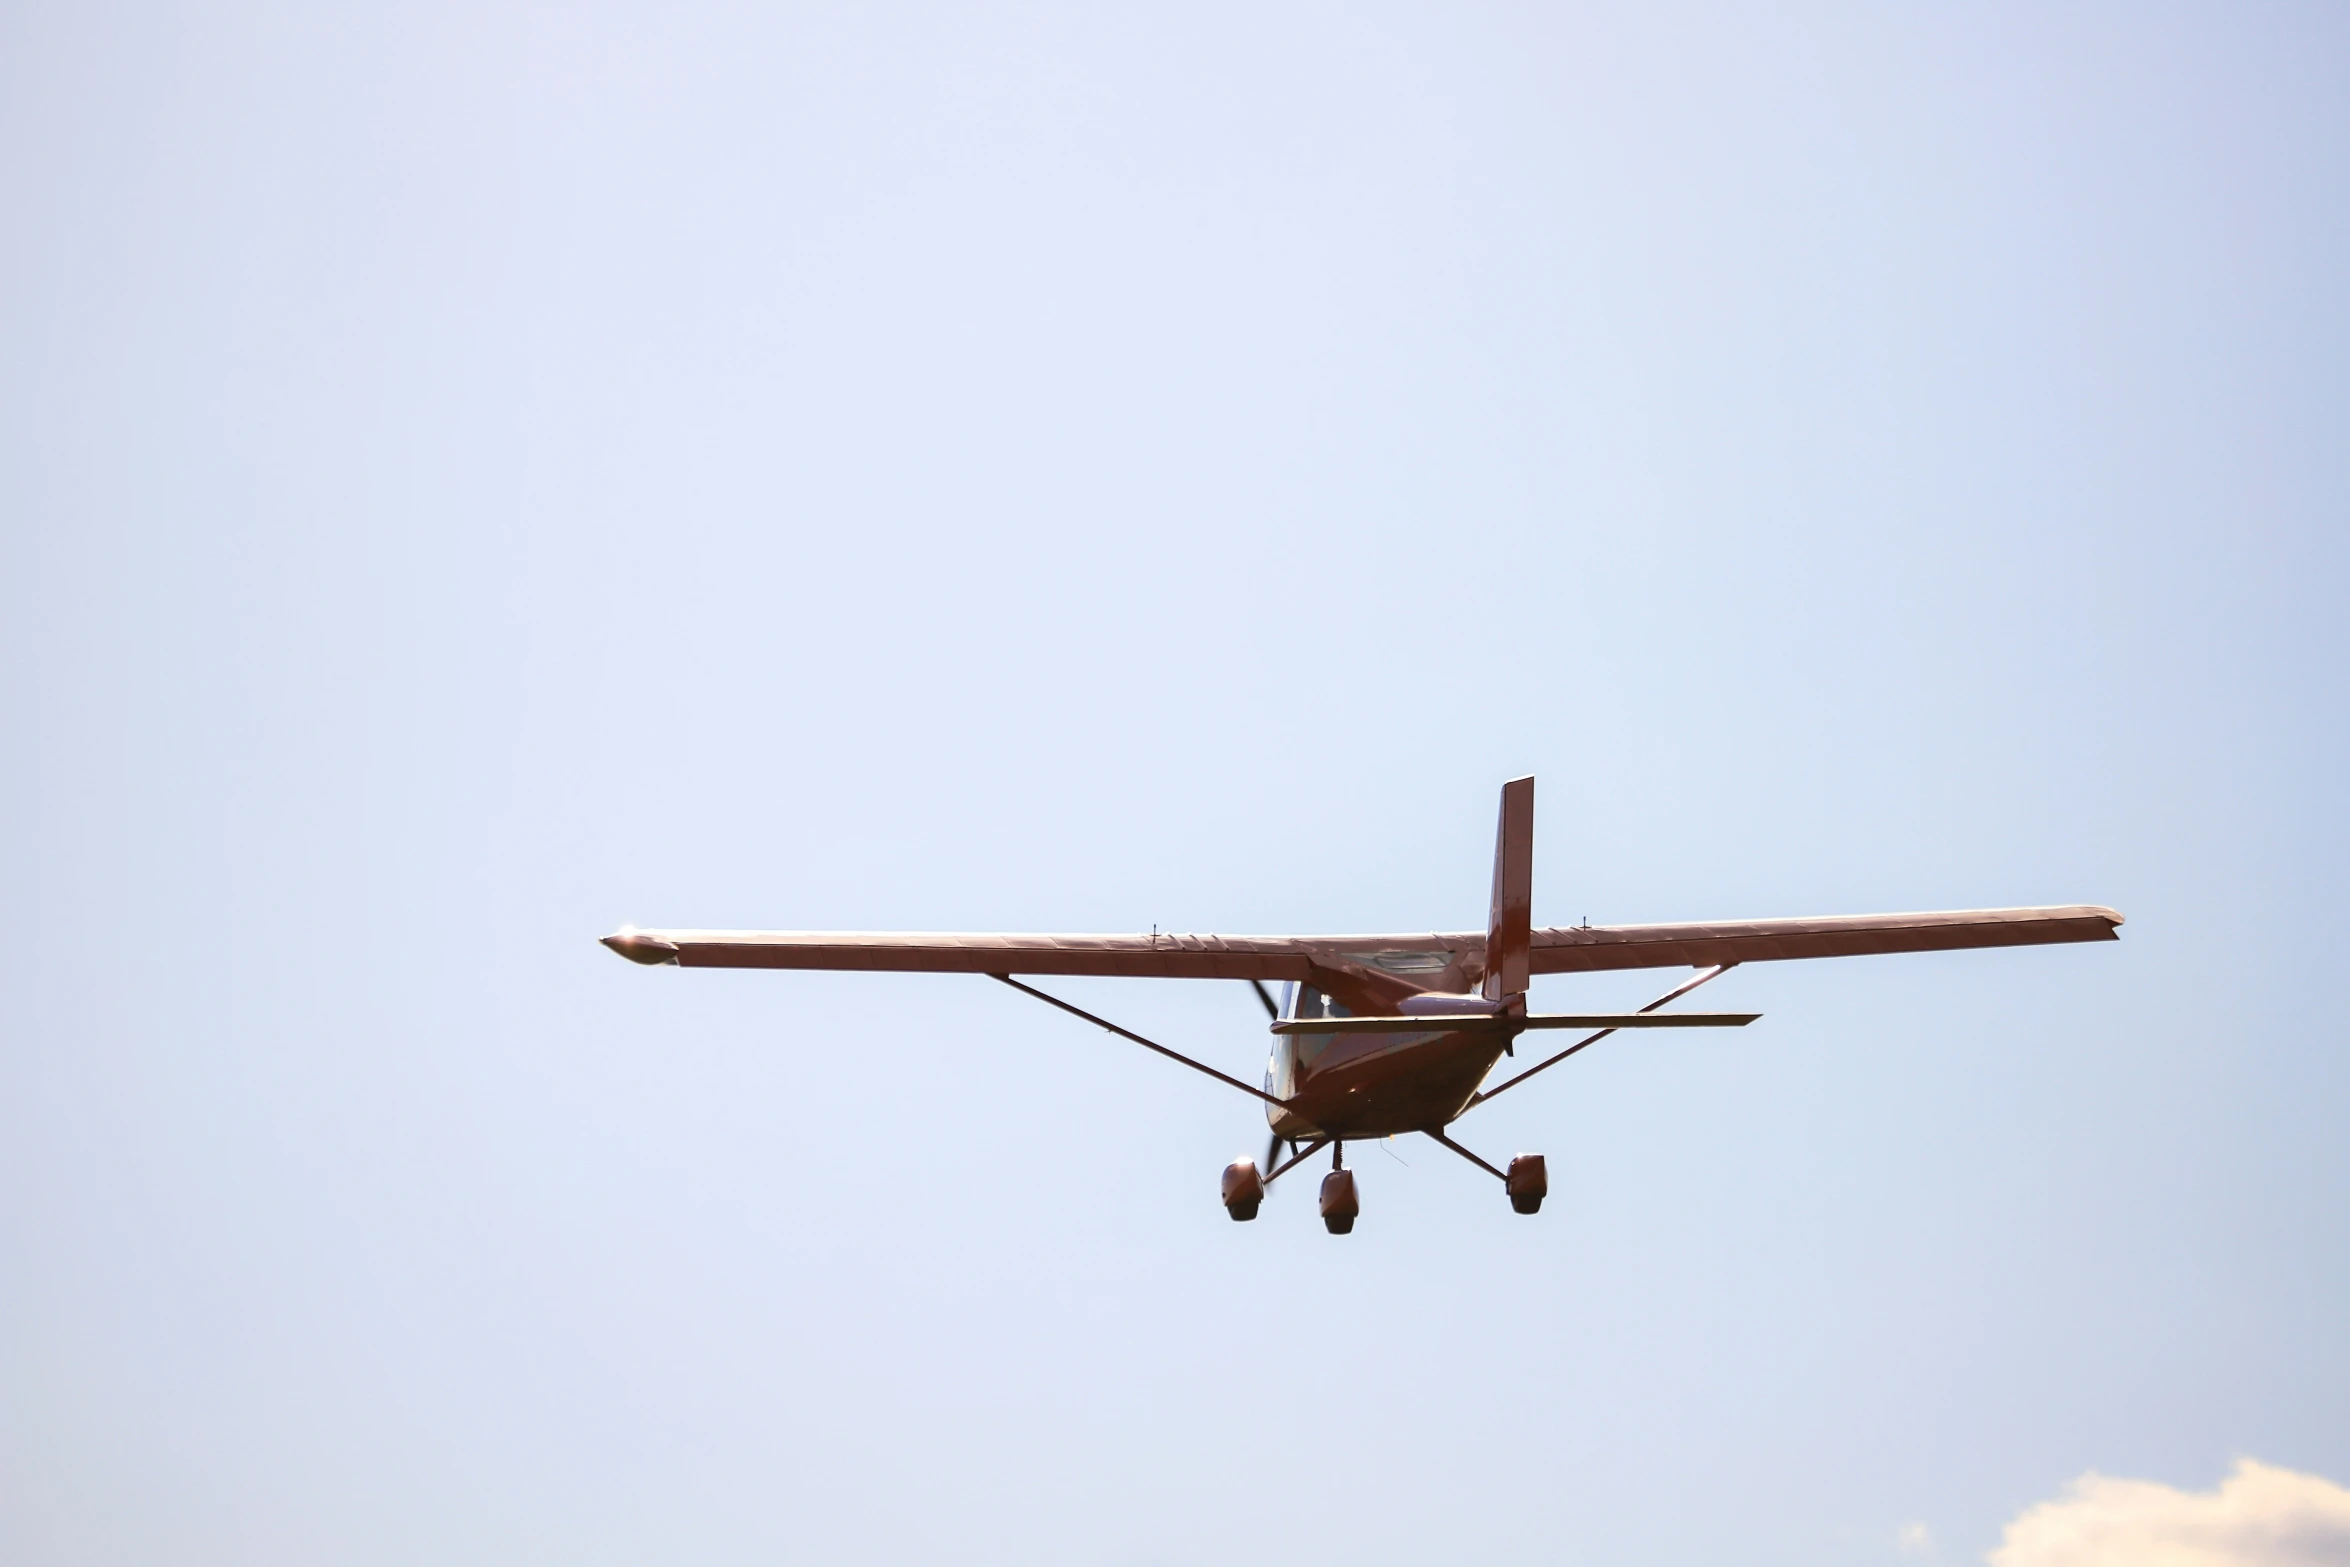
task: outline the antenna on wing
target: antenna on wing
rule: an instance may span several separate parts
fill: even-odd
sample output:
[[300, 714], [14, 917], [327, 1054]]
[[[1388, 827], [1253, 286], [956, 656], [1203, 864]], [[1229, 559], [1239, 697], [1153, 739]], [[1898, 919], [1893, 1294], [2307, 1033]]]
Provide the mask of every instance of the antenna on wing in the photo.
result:
[[1488, 1001], [1500, 1002], [1525, 993], [1530, 981], [1532, 836], [1533, 832], [1534, 780], [1530, 775], [1504, 784], [1501, 793], [1482, 993]]

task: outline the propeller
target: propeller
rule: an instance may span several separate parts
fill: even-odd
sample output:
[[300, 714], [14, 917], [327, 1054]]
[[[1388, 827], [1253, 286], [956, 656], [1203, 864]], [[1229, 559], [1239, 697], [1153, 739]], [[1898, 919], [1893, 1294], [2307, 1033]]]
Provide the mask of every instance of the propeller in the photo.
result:
[[[1251, 977], [1248, 981], [1263, 1006], [1270, 1020], [1277, 1023], [1280, 1018], [1279, 1006], [1272, 994], [1262, 981]], [[1270, 1134], [1267, 1148], [1259, 1176], [1270, 1172], [1276, 1167], [1283, 1142], [1281, 1134], [1277, 1131]]]

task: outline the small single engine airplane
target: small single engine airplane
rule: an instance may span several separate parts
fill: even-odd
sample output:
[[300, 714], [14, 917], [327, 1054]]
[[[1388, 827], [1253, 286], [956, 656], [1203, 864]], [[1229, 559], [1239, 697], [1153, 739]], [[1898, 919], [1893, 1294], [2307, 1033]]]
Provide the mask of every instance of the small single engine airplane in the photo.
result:
[[[1345, 1142], [1419, 1132], [1501, 1181], [1516, 1212], [1534, 1214], [1548, 1191], [1544, 1156], [1522, 1153], [1501, 1170], [1446, 1134], [1457, 1118], [1621, 1029], [1746, 1026], [1760, 1014], [1669, 1012], [1661, 1009], [1743, 962], [2117, 939], [2123, 916], [2106, 907], [2078, 906], [1640, 926], [1531, 927], [1533, 778], [1503, 785], [1487, 931], [1367, 936], [1060, 935], [642, 930], [629, 927], [601, 940], [635, 963], [709, 967], [980, 973], [1264, 1101], [1271, 1132], [1263, 1170], [1246, 1157], [1224, 1170], [1221, 1199], [1233, 1220], [1253, 1220], [1270, 1184], [1327, 1146], [1333, 1163], [1320, 1188], [1319, 1213], [1331, 1234], [1349, 1234], [1361, 1209], [1353, 1175], [1342, 1163]], [[1272, 1054], [1260, 1089], [1024, 983], [1015, 974], [1235, 979], [1251, 983], [1271, 1020]], [[1529, 1014], [1526, 994], [1533, 975], [1682, 965], [1697, 972], [1635, 1013]], [[1484, 1080], [1525, 1031], [1588, 1030], [1587, 1035], [1488, 1089]], [[1278, 1003], [1266, 982], [1285, 982]]]

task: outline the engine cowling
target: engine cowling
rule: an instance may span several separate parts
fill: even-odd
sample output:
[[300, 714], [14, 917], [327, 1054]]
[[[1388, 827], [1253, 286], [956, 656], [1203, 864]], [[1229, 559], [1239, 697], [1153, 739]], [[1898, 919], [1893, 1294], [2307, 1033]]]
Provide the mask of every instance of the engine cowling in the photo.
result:
[[1221, 1199], [1232, 1220], [1243, 1222], [1253, 1220], [1257, 1215], [1265, 1193], [1263, 1179], [1252, 1159], [1243, 1158], [1227, 1166], [1223, 1173], [1221, 1185]]

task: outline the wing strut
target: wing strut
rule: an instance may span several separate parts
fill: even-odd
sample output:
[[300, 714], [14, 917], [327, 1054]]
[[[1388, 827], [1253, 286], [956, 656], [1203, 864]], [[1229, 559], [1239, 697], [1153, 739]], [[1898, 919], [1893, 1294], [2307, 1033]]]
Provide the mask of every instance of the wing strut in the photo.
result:
[[[1615, 1028], [1606, 1028], [1593, 1033], [1489, 1090], [1476, 1094], [1463, 1109], [1463, 1113], [1540, 1073], [1614, 1032]], [[1721, 964], [1709, 968], [1638, 1010], [1642, 1013], [1653, 1012], [1733, 968], [1736, 964]]]
[[1178, 1062], [1263, 1101], [1285, 1109], [1290, 1108], [1288, 1102], [1211, 1067], [1003, 974], [990, 974], [990, 978]]

